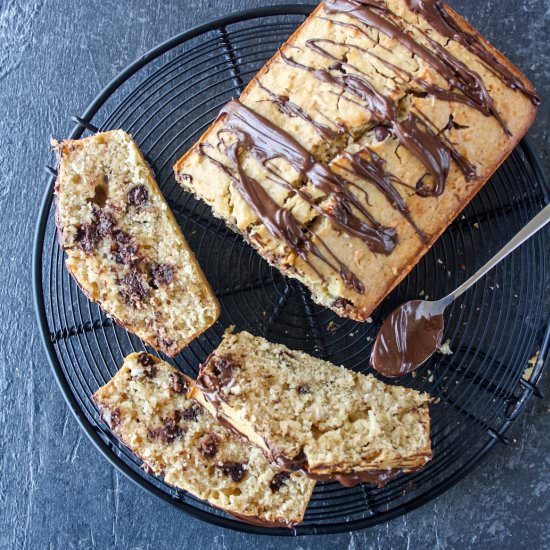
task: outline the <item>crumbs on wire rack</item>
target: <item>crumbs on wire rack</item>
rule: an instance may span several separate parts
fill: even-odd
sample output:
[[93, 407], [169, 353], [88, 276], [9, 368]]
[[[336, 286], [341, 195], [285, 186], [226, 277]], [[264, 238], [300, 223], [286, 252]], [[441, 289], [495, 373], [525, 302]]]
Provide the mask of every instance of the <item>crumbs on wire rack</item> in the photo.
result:
[[447, 339], [444, 343], [439, 346], [437, 350], [440, 354], [446, 355], [450, 355], [454, 354], [450, 347], [450, 339]]
[[530, 379], [533, 371], [534, 367], [538, 361], [540, 351], [538, 351], [529, 359], [528, 364], [529, 366], [525, 368], [523, 375], [522, 374], [523, 379], [528, 380]]

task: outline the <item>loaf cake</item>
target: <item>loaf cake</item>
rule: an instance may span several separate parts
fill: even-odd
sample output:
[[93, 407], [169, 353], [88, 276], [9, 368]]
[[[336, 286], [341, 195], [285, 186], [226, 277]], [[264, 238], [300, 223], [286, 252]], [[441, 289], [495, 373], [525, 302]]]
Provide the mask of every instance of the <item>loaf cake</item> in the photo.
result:
[[260, 451], [219, 423], [188, 394], [194, 381], [165, 362], [147, 353], [135, 353], [128, 356], [114, 378], [92, 396], [104, 420], [123, 443], [141, 458], [151, 472], [164, 478], [167, 484], [180, 488], [245, 521], [268, 526], [290, 527], [302, 521], [315, 482], [299, 472], [288, 474], [270, 464]]
[[289, 471], [302, 470], [317, 479], [335, 479], [350, 486], [362, 481], [383, 484], [395, 474], [418, 469], [431, 459], [430, 428], [428, 396], [411, 389], [385, 384], [371, 375], [364, 375], [270, 342], [245, 332], [234, 334], [228, 331], [219, 346], [202, 365], [192, 396], [260, 448], [270, 461]]
[[66, 265], [84, 292], [118, 322], [157, 349], [171, 356], [214, 323], [220, 314], [218, 302], [163, 197], [144, 158], [132, 138], [120, 129], [77, 140], [68, 140], [53, 144], [58, 156], [58, 175], [55, 187], [56, 197], [56, 222], [61, 243], [67, 254]]
[[239, 98], [228, 103], [208, 130], [174, 167], [178, 183], [211, 206], [213, 213], [252, 244], [264, 258], [287, 275], [298, 279], [309, 288], [315, 302], [333, 309], [338, 315], [364, 321], [395, 285], [399, 283], [503, 161], [532, 124], [539, 100], [531, 84], [512, 64], [441, 0], [324, 0], [248, 85]]

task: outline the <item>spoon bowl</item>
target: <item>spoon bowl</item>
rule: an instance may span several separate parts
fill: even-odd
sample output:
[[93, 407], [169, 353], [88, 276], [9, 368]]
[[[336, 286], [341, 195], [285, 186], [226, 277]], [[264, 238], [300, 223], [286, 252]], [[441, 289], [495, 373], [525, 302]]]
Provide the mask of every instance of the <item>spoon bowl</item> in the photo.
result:
[[441, 344], [444, 332], [444, 320], [443, 311], [448, 304], [444, 300], [438, 301], [413, 300], [403, 304], [394, 310], [384, 321], [378, 333], [371, 355], [371, 364], [374, 369], [385, 376], [394, 378], [410, 373], [428, 360]]

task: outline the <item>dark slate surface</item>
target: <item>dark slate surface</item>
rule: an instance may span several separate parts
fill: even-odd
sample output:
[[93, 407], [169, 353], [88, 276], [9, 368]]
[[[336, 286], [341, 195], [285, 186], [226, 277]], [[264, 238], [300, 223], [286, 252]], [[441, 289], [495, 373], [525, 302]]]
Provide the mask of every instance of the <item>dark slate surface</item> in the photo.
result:
[[[142, 548], [275, 548], [284, 545], [300, 548], [461, 548], [479, 546], [485, 548], [550, 548], [550, 401], [533, 400], [511, 433], [513, 445], [496, 449], [470, 476], [438, 499], [388, 525], [350, 534], [292, 540], [254, 537], [209, 526], [188, 517], [135, 486], [115, 472], [83, 436], [61, 397], [47, 364], [37, 333], [31, 295], [31, 244], [39, 203], [46, 181], [41, 167], [50, 160], [49, 136], [65, 137], [71, 128], [70, 115], [81, 112], [98, 90], [134, 58], [168, 37], [205, 20], [235, 10], [265, 5], [267, 0], [147, 0], [68, 2], [60, 0], [0, 0], [0, 161], [1, 259], [0, 314], [3, 323], [0, 335], [0, 548]], [[550, 97], [548, 32], [550, 15], [549, 0], [451, 0], [454, 5], [531, 77], [543, 97]], [[530, 139], [549, 174], [549, 101], [543, 103]], [[550, 395], [550, 377], [547, 373], [541, 385]]]

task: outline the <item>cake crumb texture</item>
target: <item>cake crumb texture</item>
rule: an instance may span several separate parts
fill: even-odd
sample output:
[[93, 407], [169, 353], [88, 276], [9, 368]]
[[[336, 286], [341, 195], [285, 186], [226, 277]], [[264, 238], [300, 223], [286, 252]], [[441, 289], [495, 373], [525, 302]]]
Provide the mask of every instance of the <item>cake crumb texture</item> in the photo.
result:
[[289, 527], [302, 521], [315, 482], [301, 473], [288, 474], [268, 463], [261, 451], [227, 429], [211, 416], [202, 406], [188, 395], [194, 382], [172, 366], [147, 353], [133, 353], [126, 358], [122, 367], [111, 381], [97, 391], [93, 397], [104, 420], [122, 442], [144, 461], [147, 468], [155, 474], [163, 477], [166, 483], [184, 490], [246, 521]]
[[289, 469], [302, 468], [310, 474], [335, 476], [370, 471], [410, 471], [420, 468], [431, 459], [429, 396], [412, 389], [383, 383], [371, 375], [364, 375], [244, 332], [236, 333], [226, 332], [221, 344], [202, 366], [194, 393], [201, 402], [207, 401], [208, 405], [264, 451], [271, 460]]
[[157, 349], [172, 356], [196, 336], [212, 325], [220, 314], [218, 302], [163, 197], [144, 158], [132, 138], [120, 129], [77, 140], [53, 143], [59, 158], [56, 186], [56, 221], [61, 243], [67, 255], [66, 265], [82, 289], [91, 300], [98, 302], [105, 311], [126, 328]]

